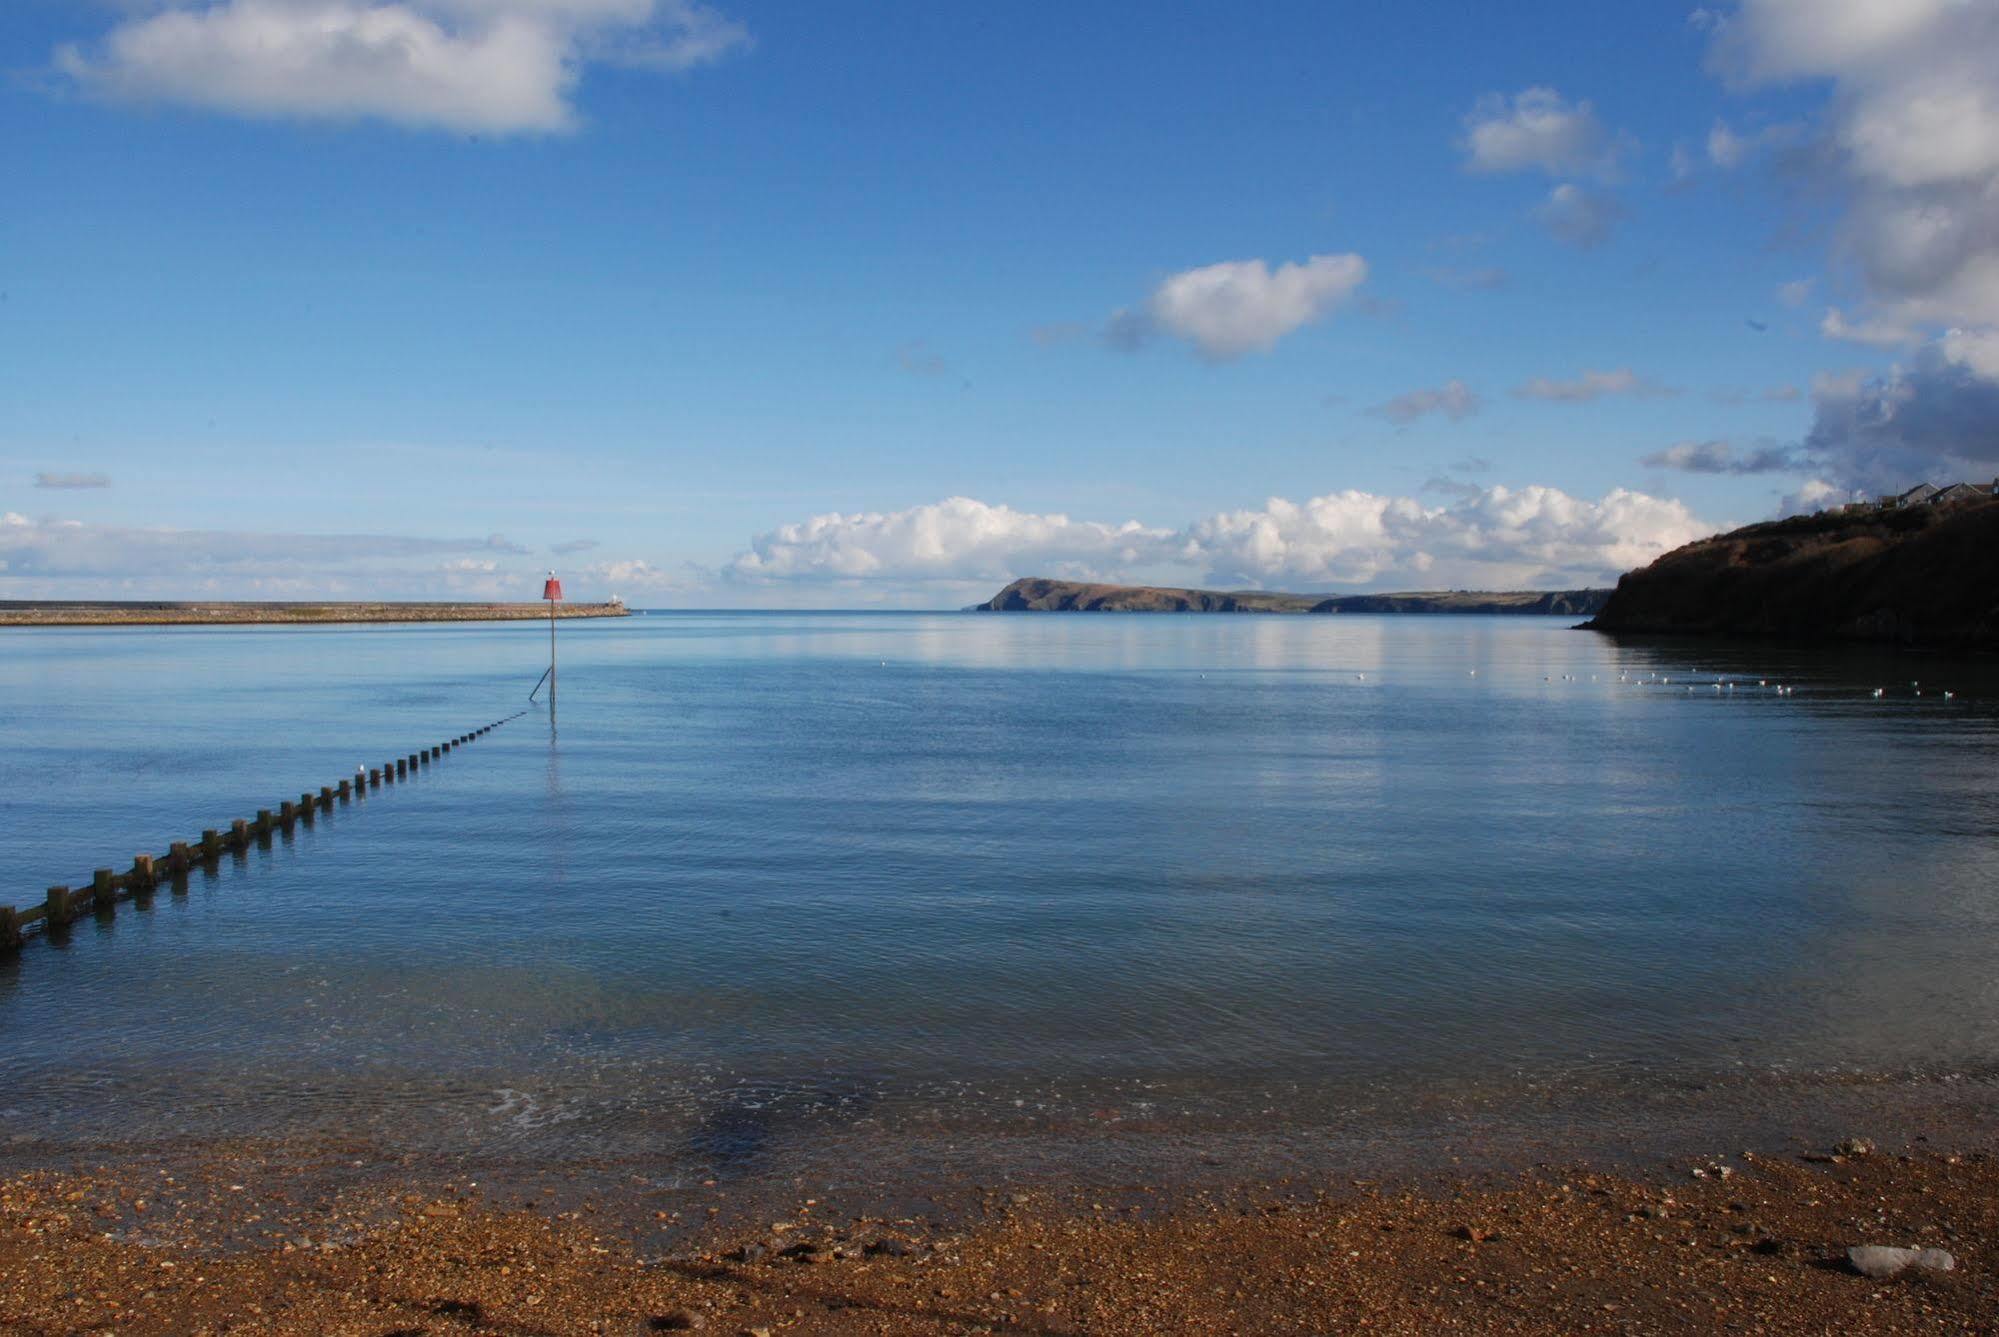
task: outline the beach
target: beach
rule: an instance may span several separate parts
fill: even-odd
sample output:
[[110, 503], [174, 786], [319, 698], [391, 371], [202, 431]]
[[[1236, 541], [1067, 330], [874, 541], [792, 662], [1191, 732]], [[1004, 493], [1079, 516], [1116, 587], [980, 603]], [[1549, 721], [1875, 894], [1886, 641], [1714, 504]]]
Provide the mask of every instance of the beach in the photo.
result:
[[[881, 1216], [805, 1191], [740, 1204], [712, 1181], [665, 1200], [580, 1188], [559, 1175], [506, 1189], [447, 1175], [415, 1175], [387, 1184], [351, 1169], [357, 1146], [273, 1149], [218, 1145], [197, 1169], [137, 1160], [95, 1171], [23, 1173], [0, 1183], [0, 1326], [27, 1333], [641, 1333], [812, 1334], [1051, 1333], [1086, 1334], [1742, 1331], [1772, 1333], [1991, 1332], [1999, 1288], [1988, 1250], [1999, 1229], [1999, 1164], [1985, 1147], [1844, 1148], [1769, 1156], [1749, 1152], [1615, 1171], [1553, 1162], [1506, 1174], [1467, 1174], [1446, 1166], [1406, 1180], [1293, 1179], [1194, 1191], [1153, 1184], [1071, 1191], [968, 1186]], [[1875, 1280], [1855, 1272], [1846, 1250], [1875, 1243], [1944, 1250], [1954, 1266]]]

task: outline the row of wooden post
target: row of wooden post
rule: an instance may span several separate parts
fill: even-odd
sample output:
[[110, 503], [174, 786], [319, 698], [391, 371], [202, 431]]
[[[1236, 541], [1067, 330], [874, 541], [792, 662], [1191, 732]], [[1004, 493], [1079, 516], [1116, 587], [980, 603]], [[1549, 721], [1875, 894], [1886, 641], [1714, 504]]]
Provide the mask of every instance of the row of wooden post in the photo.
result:
[[70, 924], [87, 909], [108, 914], [120, 898], [148, 896], [160, 882], [182, 879], [196, 864], [213, 865], [227, 852], [247, 850], [252, 844], [267, 841], [275, 830], [291, 831], [297, 823], [312, 824], [318, 814], [371, 789], [391, 784], [526, 712], [521, 712], [374, 768], [358, 768], [355, 775], [281, 803], [276, 811], [260, 808], [255, 819], [235, 819], [227, 830], [205, 828], [197, 842], [174, 841], [164, 861], [149, 852], [136, 855], [130, 871], [121, 874], [110, 868], [96, 869], [89, 888], [49, 887], [43, 904], [25, 910], [0, 905], [0, 953], [20, 948], [28, 927], [40, 921], [46, 931]]

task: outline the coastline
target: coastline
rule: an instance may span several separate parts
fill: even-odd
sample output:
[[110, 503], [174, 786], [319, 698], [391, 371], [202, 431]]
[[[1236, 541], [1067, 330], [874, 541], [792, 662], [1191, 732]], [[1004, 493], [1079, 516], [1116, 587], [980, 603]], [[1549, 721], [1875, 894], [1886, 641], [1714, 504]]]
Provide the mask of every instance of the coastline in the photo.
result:
[[[272, 1148], [219, 1145], [196, 1167], [139, 1158], [80, 1170], [19, 1172], [0, 1182], [0, 1324], [31, 1332], [402, 1332], [1031, 1333], [1651, 1331], [1723, 1326], [1769, 1332], [1981, 1330], [1999, 1285], [1987, 1253], [1999, 1226], [1999, 1162], [1990, 1143], [1920, 1142], [1660, 1161], [1635, 1169], [1562, 1159], [1498, 1174], [1439, 1164], [1426, 1174], [1386, 1181], [1333, 1173], [1190, 1187], [1146, 1182], [1080, 1188], [973, 1183], [893, 1209], [796, 1182], [748, 1199], [731, 1184], [580, 1183], [557, 1168], [509, 1185], [445, 1166], [368, 1169], [368, 1147]], [[1956, 1266], [1878, 1282], [1853, 1272], [1845, 1250], [1861, 1243], [1948, 1249]]]
[[[0, 627], [339, 624], [548, 620], [551, 611], [547, 603], [310, 602], [215, 601], [211, 602], [112, 602], [0, 601]], [[631, 614], [623, 604], [558, 604], [553, 615], [558, 619], [625, 617]]]

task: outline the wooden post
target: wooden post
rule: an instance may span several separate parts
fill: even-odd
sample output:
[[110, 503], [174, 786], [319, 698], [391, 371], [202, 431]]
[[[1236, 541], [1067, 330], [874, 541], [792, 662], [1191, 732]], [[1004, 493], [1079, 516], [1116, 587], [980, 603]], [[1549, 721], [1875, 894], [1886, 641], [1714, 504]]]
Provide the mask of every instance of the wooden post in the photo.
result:
[[331, 811], [335, 802], [335, 790], [329, 786], [322, 786], [319, 792], [319, 805], [323, 810]]
[[188, 843], [180, 841], [171, 842], [168, 859], [169, 867], [172, 874], [178, 877], [188, 872], [192, 861]]
[[51, 929], [68, 925], [73, 917], [73, 906], [70, 889], [65, 886], [56, 886], [48, 888], [46, 895], [46, 920]]
[[156, 885], [157, 879], [154, 856], [148, 852], [135, 855], [133, 867], [129, 876], [130, 885], [137, 891], [149, 891]]
[[349, 800], [352, 782], [344, 778], [338, 783], [336, 791], [338, 798], [343, 802]]
[[[394, 773], [398, 776], [402, 776], [406, 774], [407, 768], [407, 759], [403, 758], [398, 758], [394, 763], [393, 767]], [[384, 767], [385, 775], [388, 774], [390, 768]]]
[[371, 787], [379, 786], [380, 782], [381, 772], [375, 769], [370, 769], [368, 773], [368, 782]]
[[296, 806], [291, 800], [281, 802], [279, 813], [279, 821], [285, 831], [291, 831], [298, 814]]
[[204, 860], [213, 862], [218, 859], [221, 853], [221, 841], [219, 831], [215, 829], [204, 829], [201, 836], [202, 851]]
[[116, 877], [114, 870], [107, 868], [101, 868], [94, 871], [92, 888], [93, 904], [100, 911], [109, 909], [115, 899]]
[[272, 811], [265, 809], [259, 809], [254, 825], [256, 834], [260, 840], [267, 839], [273, 830], [274, 822]]
[[11, 906], [0, 906], [0, 951], [17, 950], [21, 947], [23, 938], [18, 910]]
[[244, 819], [233, 819], [231, 826], [230, 844], [237, 849], [246, 849], [250, 842], [249, 823]]

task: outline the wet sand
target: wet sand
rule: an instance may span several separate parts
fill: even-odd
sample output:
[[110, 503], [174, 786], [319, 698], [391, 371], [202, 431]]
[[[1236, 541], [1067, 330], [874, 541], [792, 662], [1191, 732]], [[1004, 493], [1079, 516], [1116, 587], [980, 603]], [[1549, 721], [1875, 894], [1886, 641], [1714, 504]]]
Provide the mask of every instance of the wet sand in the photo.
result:
[[[1999, 1232], [1999, 1164], [1990, 1145], [1906, 1146], [1656, 1161], [1647, 1166], [1544, 1165], [1485, 1175], [1448, 1170], [1386, 1184], [1344, 1177], [1250, 1182], [1206, 1189], [969, 1187], [886, 1215], [781, 1186], [750, 1199], [713, 1180], [663, 1201], [639, 1187], [483, 1184], [370, 1163], [363, 1148], [218, 1146], [196, 1165], [135, 1158], [100, 1166], [21, 1172], [0, 1185], [0, 1327], [27, 1333], [631, 1333], [691, 1330], [730, 1334], [1528, 1332], [1988, 1332], [1999, 1330], [1999, 1275], [1990, 1254]], [[1869, 1243], [1943, 1248], [1956, 1256], [1955, 1270], [1870, 1281], [1846, 1265], [1847, 1247]]]

